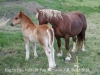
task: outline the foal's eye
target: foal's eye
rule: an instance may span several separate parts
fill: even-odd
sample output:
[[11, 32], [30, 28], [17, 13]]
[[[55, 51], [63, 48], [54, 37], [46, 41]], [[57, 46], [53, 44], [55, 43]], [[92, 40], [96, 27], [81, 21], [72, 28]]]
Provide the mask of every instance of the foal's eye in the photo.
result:
[[17, 20], [19, 18], [16, 17], [15, 19]]

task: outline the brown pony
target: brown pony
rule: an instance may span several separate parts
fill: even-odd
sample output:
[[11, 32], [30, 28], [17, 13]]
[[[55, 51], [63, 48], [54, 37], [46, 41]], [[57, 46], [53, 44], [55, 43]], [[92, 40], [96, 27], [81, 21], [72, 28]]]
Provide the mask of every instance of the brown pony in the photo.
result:
[[[73, 46], [72, 52], [76, 52], [77, 50], [76, 48], [77, 44], [76, 46], [76, 42], [78, 45], [79, 46], [80, 46], [82, 51], [85, 51], [84, 40], [85, 42], [85, 33], [87, 26], [86, 19], [83, 13], [79, 12], [70, 12], [67, 16], [66, 14], [61, 12], [61, 11], [49, 9], [43, 9], [41, 10], [37, 9], [37, 13], [38, 11], [37, 15], [39, 22], [40, 26], [42, 24], [47, 24], [49, 22], [52, 26], [52, 27], [54, 30], [55, 36], [57, 40], [58, 48], [58, 52], [57, 56], [62, 56], [61, 43], [61, 39], [59, 38], [64, 38], [65, 40], [65, 47], [67, 51], [65, 60], [67, 61], [71, 60], [71, 56], [69, 50], [70, 46], [69, 48], [69, 37], [72, 37], [73, 41], [74, 41]], [[77, 41], [76, 40], [77, 38]]]
[[34, 24], [28, 16], [27, 16], [22, 12], [21, 12], [17, 14], [13, 19], [11, 23], [11, 26], [16, 26], [14, 25], [21, 24], [22, 26], [22, 32], [25, 43], [26, 53], [26, 60], [30, 59], [29, 58], [29, 53], [30, 55], [29, 48], [29, 41], [33, 42], [34, 56], [35, 57], [37, 57], [38, 56], [36, 50], [36, 44], [40, 43], [45, 51], [46, 54], [48, 58], [49, 67], [48, 70], [50, 71], [56, 67], [54, 56], [54, 50], [53, 46], [54, 40], [54, 33], [53, 29], [45, 24], [41, 25], [38, 25], [38, 26]]

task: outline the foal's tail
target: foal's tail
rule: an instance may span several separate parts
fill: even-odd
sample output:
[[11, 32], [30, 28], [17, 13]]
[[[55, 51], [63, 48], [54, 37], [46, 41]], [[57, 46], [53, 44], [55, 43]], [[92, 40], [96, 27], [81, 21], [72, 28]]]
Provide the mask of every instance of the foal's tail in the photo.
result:
[[49, 38], [48, 37], [49, 41], [49, 47], [53, 47], [54, 41], [54, 33], [53, 28], [49, 28], [47, 31]]

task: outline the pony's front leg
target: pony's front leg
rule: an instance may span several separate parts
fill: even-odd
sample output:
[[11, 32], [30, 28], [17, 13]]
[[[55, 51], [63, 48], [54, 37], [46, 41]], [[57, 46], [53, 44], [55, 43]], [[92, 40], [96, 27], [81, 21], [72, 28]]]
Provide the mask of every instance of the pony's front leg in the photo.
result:
[[56, 55], [60, 57], [64, 54], [63, 53], [61, 49], [61, 41], [60, 37], [59, 37], [55, 35], [55, 36], [57, 40], [58, 50], [58, 54]]
[[77, 52], [76, 43], [76, 37], [72, 37], [73, 41], [74, 41], [73, 44], [72, 52], [74, 53]]
[[69, 44], [69, 36], [67, 34], [65, 37], [65, 46], [67, 51], [66, 55], [67, 55], [65, 59], [65, 61], [68, 61], [68, 63], [71, 59], [71, 55], [69, 49], [70, 49]]
[[29, 48], [29, 39], [25, 37], [24, 38], [25, 44], [26, 54], [26, 58], [24, 59], [28, 60], [29, 58], [29, 53], [30, 55]]
[[34, 53], [34, 58], [37, 58], [38, 57], [36, 49], [36, 45], [37, 44], [33, 43], [33, 47]]

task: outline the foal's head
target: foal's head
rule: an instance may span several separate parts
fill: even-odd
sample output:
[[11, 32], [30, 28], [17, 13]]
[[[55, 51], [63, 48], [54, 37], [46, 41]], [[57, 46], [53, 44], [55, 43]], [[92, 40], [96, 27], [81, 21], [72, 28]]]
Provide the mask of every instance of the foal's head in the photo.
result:
[[21, 12], [17, 14], [12, 20], [10, 25], [13, 26], [21, 23], [21, 19], [23, 14], [25, 13], [23, 12]]
[[39, 21], [39, 25], [43, 24], [47, 24], [48, 22], [48, 20], [44, 17], [42, 12], [38, 9], [36, 9], [37, 11], [37, 16]]

